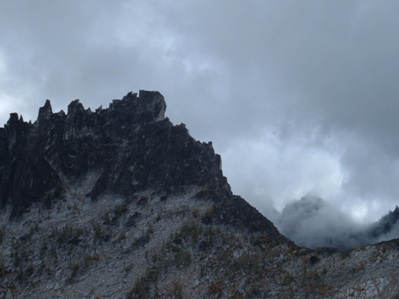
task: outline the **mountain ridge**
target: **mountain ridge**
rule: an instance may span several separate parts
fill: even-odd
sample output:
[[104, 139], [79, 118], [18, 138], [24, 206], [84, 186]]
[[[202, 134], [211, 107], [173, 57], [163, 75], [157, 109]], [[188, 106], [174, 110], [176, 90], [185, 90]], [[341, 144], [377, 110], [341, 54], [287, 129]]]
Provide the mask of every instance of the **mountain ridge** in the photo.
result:
[[10, 201], [13, 205], [13, 216], [18, 215], [32, 202], [41, 200], [47, 204], [49, 198], [62, 196], [68, 189], [68, 179], [76, 180], [90, 172], [97, 173], [98, 177], [92, 190], [87, 195], [94, 199], [106, 190], [128, 195], [138, 190], [142, 190], [149, 186], [165, 189], [200, 183], [207, 188], [220, 190], [231, 195], [230, 187], [221, 171], [221, 157], [215, 154], [211, 144], [198, 142], [191, 137], [183, 124], [175, 126], [164, 115], [167, 106], [160, 92], [140, 91], [139, 95], [132, 93], [127, 94], [122, 100], [114, 100], [107, 109], [98, 108], [94, 113], [89, 109], [85, 109], [78, 99], [69, 103], [67, 115], [62, 111], [53, 114], [49, 99], [40, 109], [37, 121], [32, 124], [24, 122], [16, 113], [12, 113], [5, 127], [0, 130], [0, 162], [2, 166], [2, 174], [0, 180], [0, 186], [4, 186], [0, 195], [1, 207]]
[[299, 247], [281, 235], [272, 223], [241, 197], [233, 194], [221, 168], [221, 158], [214, 151], [211, 143], [205, 143], [193, 140], [184, 124], [174, 126], [165, 115], [166, 104], [160, 92], [140, 91], [138, 95], [130, 92], [120, 100], [113, 100], [108, 109], [85, 110], [79, 100], [72, 101], [67, 112], [53, 113], [50, 100], [40, 108], [37, 121], [29, 124], [13, 112], [5, 127], [0, 129], [0, 296], [7, 298], [294, 298], [392, 298], [399, 294], [397, 261], [399, 256], [397, 240], [343, 251], [331, 248], [308, 249]]

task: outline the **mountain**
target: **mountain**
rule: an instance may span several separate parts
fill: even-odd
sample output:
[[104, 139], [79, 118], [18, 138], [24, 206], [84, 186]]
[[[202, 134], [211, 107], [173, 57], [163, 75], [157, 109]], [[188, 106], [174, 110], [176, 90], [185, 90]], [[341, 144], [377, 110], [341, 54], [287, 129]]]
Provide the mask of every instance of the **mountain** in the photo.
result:
[[399, 237], [399, 208], [397, 205], [394, 210], [389, 212], [379, 220], [368, 227], [366, 231], [365, 230], [365, 235], [370, 239], [371, 239], [375, 242], [383, 241], [393, 239]]
[[345, 251], [332, 248], [307, 249], [299, 247], [279, 233], [273, 224], [242, 198], [233, 194], [221, 168], [221, 157], [215, 153], [211, 143], [199, 142], [192, 138], [184, 124], [174, 126], [165, 115], [166, 105], [160, 92], [141, 91], [128, 94], [120, 100], [113, 100], [107, 109], [88, 110], [77, 100], [70, 103], [67, 113], [61, 111], [54, 114], [49, 100], [40, 108], [37, 120], [33, 123], [25, 121], [14, 112], [0, 132], [0, 297], [9, 298], [284, 298], [392, 298], [399, 293], [397, 261], [399, 244], [397, 240]]

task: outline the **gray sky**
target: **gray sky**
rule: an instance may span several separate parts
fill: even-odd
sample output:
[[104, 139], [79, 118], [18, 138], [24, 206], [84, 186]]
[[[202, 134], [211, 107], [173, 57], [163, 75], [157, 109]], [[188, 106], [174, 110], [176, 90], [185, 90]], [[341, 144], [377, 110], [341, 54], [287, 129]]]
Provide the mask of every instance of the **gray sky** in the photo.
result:
[[193, 137], [202, 141], [212, 141], [216, 151], [222, 155], [224, 171], [235, 193], [241, 195], [262, 212], [266, 212], [273, 206], [281, 212], [285, 204], [309, 194], [321, 197], [337, 209], [349, 211], [356, 221], [367, 222], [377, 219], [398, 203], [399, 193], [399, 97], [399, 2], [394, 0], [371, 1], [367, 0], [303, 1], [174, 0], [118, 1], [94, 0], [44, 1], [14, 1], [0, 0], [0, 124], [6, 123], [10, 112], [19, 112], [27, 120], [36, 120], [38, 108], [49, 98], [55, 111], [65, 110], [70, 101], [79, 98], [85, 107], [98, 108], [101, 104], [107, 107], [110, 100], [140, 89], [159, 90], [165, 97], [168, 107], [167, 114], [173, 123], [185, 122]]

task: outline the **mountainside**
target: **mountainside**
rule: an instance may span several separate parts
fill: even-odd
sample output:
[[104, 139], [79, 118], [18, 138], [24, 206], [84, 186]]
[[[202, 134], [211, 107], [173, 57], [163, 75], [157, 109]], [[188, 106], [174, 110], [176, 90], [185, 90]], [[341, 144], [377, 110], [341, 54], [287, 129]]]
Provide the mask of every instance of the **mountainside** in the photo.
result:
[[233, 194], [222, 172], [220, 155], [215, 154], [211, 143], [203, 143], [193, 139], [183, 124], [175, 126], [165, 116], [166, 105], [163, 96], [157, 92], [141, 91], [138, 95], [131, 92], [121, 100], [114, 100], [107, 109], [100, 108], [93, 112], [75, 99], [68, 107], [68, 112], [53, 113], [49, 100], [40, 108], [37, 122], [27, 123], [14, 112], [4, 128], [0, 128], [0, 249], [0, 297], [11, 298], [349, 298], [392, 298], [399, 293], [397, 264], [399, 244], [396, 240], [346, 251], [329, 248], [310, 250], [298, 247], [279, 233], [273, 224], [242, 198]]
[[392, 211], [390, 211], [378, 221], [370, 226], [367, 231], [366, 234], [370, 237], [377, 241], [385, 240], [388, 239], [397, 238], [399, 234], [399, 207], [398, 206]]

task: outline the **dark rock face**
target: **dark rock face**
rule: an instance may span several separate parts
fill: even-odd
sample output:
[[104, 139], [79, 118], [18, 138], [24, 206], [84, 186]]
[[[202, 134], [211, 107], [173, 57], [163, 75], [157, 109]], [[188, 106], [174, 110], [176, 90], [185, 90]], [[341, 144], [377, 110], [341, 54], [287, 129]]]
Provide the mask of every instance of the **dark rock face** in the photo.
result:
[[399, 208], [397, 205], [394, 211], [389, 211], [389, 213], [384, 216], [378, 221], [372, 225], [371, 226], [367, 232], [369, 238], [379, 239], [385, 235], [396, 232], [396, 233], [392, 235], [397, 235], [398, 227], [397, 229], [399, 218]]
[[158, 92], [140, 91], [139, 95], [130, 92], [121, 100], [113, 100], [108, 109], [99, 108], [94, 113], [89, 109], [85, 109], [78, 99], [70, 103], [67, 115], [62, 111], [54, 114], [49, 100], [40, 108], [37, 121], [33, 124], [25, 122], [14, 112], [4, 128], [0, 128], [0, 204], [2, 208], [9, 202], [12, 206], [12, 216], [17, 216], [24, 212], [32, 202], [42, 202], [50, 206], [52, 199], [58, 198], [67, 192], [69, 184], [80, 180], [87, 175], [95, 175], [95, 182], [92, 189], [87, 195], [94, 199], [105, 191], [110, 191], [127, 196], [137, 191], [153, 188], [157, 190], [169, 190], [192, 185], [202, 186], [221, 194], [230, 195], [231, 191], [226, 179], [222, 174], [220, 156], [215, 154], [211, 143], [201, 143], [192, 138], [183, 124], [175, 126], [165, 117], [166, 104], [162, 95]]
[[273, 224], [258, 211], [254, 208], [240, 196], [234, 195], [227, 197], [223, 200], [217, 202], [215, 206], [215, 212], [216, 224], [223, 224], [241, 227], [245, 227], [249, 233], [266, 233], [269, 239], [275, 241], [284, 239], [277, 230]]

